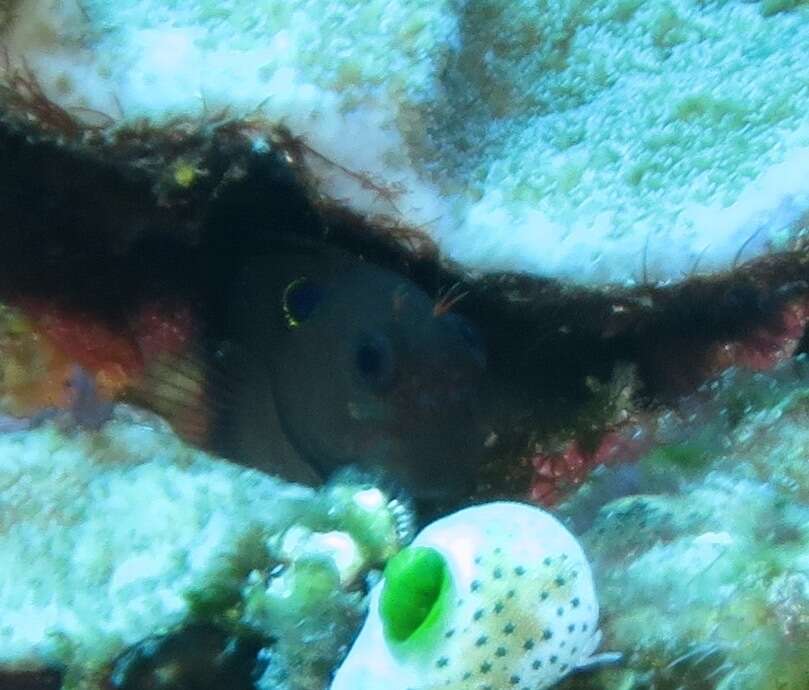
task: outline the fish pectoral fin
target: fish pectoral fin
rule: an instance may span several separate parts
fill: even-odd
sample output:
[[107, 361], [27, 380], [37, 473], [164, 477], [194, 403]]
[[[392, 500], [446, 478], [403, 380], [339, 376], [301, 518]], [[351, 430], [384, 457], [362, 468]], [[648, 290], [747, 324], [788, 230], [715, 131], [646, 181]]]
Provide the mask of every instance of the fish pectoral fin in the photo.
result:
[[200, 447], [207, 447], [214, 422], [214, 398], [210, 391], [210, 373], [206, 359], [199, 353], [161, 354], [146, 363], [143, 374], [125, 393], [124, 398], [129, 402], [147, 408], [165, 419], [176, 433], [186, 441]]

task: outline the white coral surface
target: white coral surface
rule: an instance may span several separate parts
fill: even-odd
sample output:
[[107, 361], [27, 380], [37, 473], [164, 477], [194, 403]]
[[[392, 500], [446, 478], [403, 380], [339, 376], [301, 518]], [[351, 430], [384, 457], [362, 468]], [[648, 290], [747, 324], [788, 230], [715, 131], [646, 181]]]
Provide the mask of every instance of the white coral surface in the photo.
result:
[[68, 105], [86, 105], [125, 119], [209, 111], [227, 104], [240, 113], [260, 107], [271, 121], [282, 122], [335, 162], [402, 190], [396, 200], [364, 188], [338, 168], [315, 159], [326, 192], [363, 210], [388, 214], [426, 228], [450, 257], [479, 270], [515, 269], [591, 285], [678, 280], [694, 272], [712, 272], [791, 244], [809, 207], [809, 13], [806, 2], [586, 0], [367, 0], [302, 1], [274, 0], [81, 0], [20, 0], [3, 41], [13, 62], [23, 58], [40, 74], [51, 96]]
[[76, 433], [68, 436], [49, 426], [29, 432], [0, 435], [0, 666], [68, 665], [92, 671], [131, 643], [184, 621], [189, 609], [188, 593], [202, 589], [238, 556], [242, 541], [253, 532], [271, 534], [285, 528], [312, 492], [214, 458], [183, 444], [168, 428], [154, 418], [134, 415], [122, 407], [99, 434]]

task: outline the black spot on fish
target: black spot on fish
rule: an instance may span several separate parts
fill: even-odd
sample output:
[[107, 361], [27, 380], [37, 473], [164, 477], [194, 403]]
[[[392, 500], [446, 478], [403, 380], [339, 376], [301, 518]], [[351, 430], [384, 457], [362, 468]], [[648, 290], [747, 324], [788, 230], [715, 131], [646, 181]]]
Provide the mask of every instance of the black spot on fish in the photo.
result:
[[357, 344], [354, 362], [358, 375], [367, 387], [378, 392], [384, 392], [390, 389], [395, 379], [396, 372], [393, 348], [390, 339], [380, 332], [370, 332], [362, 335]]

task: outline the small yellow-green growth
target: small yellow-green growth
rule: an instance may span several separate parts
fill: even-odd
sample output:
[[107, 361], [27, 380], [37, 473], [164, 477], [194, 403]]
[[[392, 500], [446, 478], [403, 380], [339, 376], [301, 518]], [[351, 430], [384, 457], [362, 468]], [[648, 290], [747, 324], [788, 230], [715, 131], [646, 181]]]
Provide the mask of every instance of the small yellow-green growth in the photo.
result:
[[173, 165], [172, 177], [176, 185], [182, 188], [187, 189], [191, 187], [197, 182], [202, 171], [195, 165], [191, 162], [183, 160], [179, 160]]

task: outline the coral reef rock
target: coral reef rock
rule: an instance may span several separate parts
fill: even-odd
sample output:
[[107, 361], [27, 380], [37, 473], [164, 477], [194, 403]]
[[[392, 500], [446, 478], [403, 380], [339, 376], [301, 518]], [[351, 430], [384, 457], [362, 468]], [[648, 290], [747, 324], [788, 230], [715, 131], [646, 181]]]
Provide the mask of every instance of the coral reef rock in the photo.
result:
[[725, 270], [739, 261], [793, 246], [809, 209], [809, 63], [803, 57], [809, 34], [807, 3], [677, 0], [647, 4], [638, 0], [478, 2], [394, 0], [318, 2], [174, 0], [87, 0], [54, 4], [49, 0], [20, 0], [0, 4], [0, 40], [5, 48], [5, 80], [24, 64], [38, 77], [47, 95], [72, 112], [96, 121], [102, 112], [116, 120], [209, 113], [228, 105], [233, 113], [255, 113], [306, 137], [324, 192], [363, 211], [389, 215], [429, 230], [449, 256], [480, 270], [514, 269], [591, 285], [680, 280], [684, 275]]
[[[211, 677], [250, 660], [269, 680], [261, 687], [322, 690], [357, 628], [364, 610], [363, 590], [369, 567], [383, 563], [409, 536], [409, 515], [373, 487], [341, 482], [318, 491], [290, 484], [208, 455], [183, 444], [160, 419], [126, 406], [117, 406], [112, 419], [97, 433], [46, 425], [27, 431], [0, 434], [0, 488], [3, 497], [0, 524], [0, 673], [63, 669], [65, 688], [105, 689], [107, 680], [118, 688], [156, 687], [147, 680], [161, 675], [149, 660], [175, 670], [178, 678], [199, 676], [199, 669], [211, 668]], [[185, 638], [204, 642], [183, 644]]]
[[[691, 428], [632, 466], [602, 468], [560, 509], [569, 522], [588, 525], [580, 540], [590, 555], [602, 606], [604, 645], [625, 653], [625, 665], [592, 676], [584, 687], [602, 690], [622, 688], [756, 690], [803, 690], [809, 676], [809, 394], [806, 364], [798, 360], [768, 375], [733, 372], [705, 391], [710, 400], [690, 406]], [[631, 495], [609, 498], [623, 487], [631, 488]], [[599, 496], [608, 497], [600, 509], [593, 510]]]

